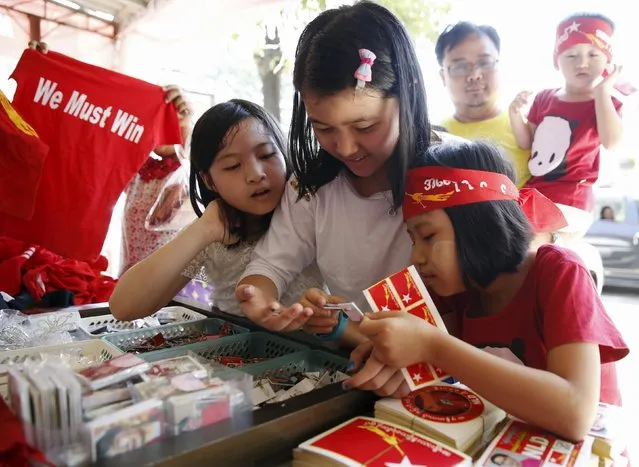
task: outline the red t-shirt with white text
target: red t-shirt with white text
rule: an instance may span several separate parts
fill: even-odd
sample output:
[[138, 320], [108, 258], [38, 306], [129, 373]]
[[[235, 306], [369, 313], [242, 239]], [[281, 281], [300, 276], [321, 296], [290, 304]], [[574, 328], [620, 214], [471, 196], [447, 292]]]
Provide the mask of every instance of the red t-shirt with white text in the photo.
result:
[[[589, 211], [594, 207], [594, 200], [592, 185], [598, 180], [600, 163], [600, 138], [598, 134], [594, 100], [578, 102], [568, 102], [558, 98], [556, 88], [539, 92], [535, 98], [528, 115], [529, 122], [537, 126], [532, 145], [528, 166], [532, 175], [525, 187], [535, 188], [554, 202]], [[613, 98], [613, 102], [619, 113], [621, 106], [621, 102]]]
[[[105, 239], [114, 205], [127, 184], [146, 160], [153, 148], [163, 144], [180, 144], [181, 138], [177, 113], [172, 104], [165, 104], [163, 88], [105, 69], [84, 63], [54, 52], [45, 54], [26, 49], [12, 75], [18, 84], [13, 104], [49, 148], [36, 198], [34, 214], [30, 221], [0, 213], [0, 234], [40, 245], [58, 254], [80, 260], [92, 261], [98, 257]], [[20, 177], [20, 167], [15, 167], [15, 173], [3, 173], [4, 177]]]
[[565, 344], [581, 342], [595, 343], [599, 345], [601, 362], [601, 382], [600, 401], [621, 406], [621, 398], [617, 383], [615, 363], [630, 352], [622, 337], [605, 310], [589, 273], [577, 255], [571, 251], [552, 245], [544, 245], [539, 248], [535, 261], [518, 293], [504, 309], [493, 315], [475, 318], [470, 311], [473, 305], [468, 294], [461, 294], [450, 297], [434, 297], [441, 314], [454, 313], [455, 320], [448, 319], [452, 332], [466, 342], [491, 353], [529, 367], [545, 370], [547, 366], [547, 353], [554, 348]]

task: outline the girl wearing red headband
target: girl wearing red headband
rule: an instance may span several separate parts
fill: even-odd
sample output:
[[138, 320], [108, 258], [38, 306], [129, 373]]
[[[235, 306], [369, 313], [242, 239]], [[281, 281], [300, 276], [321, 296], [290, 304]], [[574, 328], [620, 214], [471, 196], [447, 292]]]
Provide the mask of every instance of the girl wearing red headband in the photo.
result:
[[371, 340], [359, 346], [350, 357], [356, 367], [370, 353], [362, 369], [347, 382], [347, 386], [379, 391], [381, 395], [404, 396], [409, 392], [401, 373], [394, 369], [426, 361], [440, 368], [513, 416], [569, 439], [581, 439], [592, 427], [599, 400], [620, 405], [614, 362], [628, 354], [628, 348], [604, 309], [588, 271], [574, 253], [554, 245], [543, 245], [535, 253], [529, 250], [532, 226], [551, 225], [561, 226], [565, 221], [556, 206], [536, 191], [518, 192], [514, 184], [514, 170], [495, 147], [486, 143], [470, 142], [433, 146], [415, 168], [408, 171], [403, 212], [413, 244], [412, 259], [430, 292], [451, 333], [447, 334], [409, 313], [385, 312], [372, 314], [362, 320], [358, 329]]
[[526, 91], [519, 94], [510, 106], [510, 120], [519, 147], [531, 150], [528, 166], [532, 176], [525, 186], [537, 189], [561, 208], [569, 224], [560, 234], [566, 240], [579, 238], [585, 234], [593, 220], [594, 197], [592, 187], [598, 178], [600, 162], [600, 146], [611, 150], [621, 141], [622, 125], [620, 114], [621, 102], [611, 96], [622, 67], [612, 65], [612, 49], [611, 38], [615, 28], [611, 20], [601, 15], [587, 14], [575, 14], [560, 23], [557, 29], [554, 57], [555, 68], [563, 74], [565, 81], [563, 88], [542, 90], [536, 96], [526, 119], [521, 113], [531, 93]]

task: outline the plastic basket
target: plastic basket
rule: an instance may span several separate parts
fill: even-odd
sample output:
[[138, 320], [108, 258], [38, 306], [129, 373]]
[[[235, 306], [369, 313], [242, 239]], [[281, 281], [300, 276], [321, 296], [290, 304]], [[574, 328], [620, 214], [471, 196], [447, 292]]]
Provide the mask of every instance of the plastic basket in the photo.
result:
[[244, 370], [248, 373], [253, 375], [255, 381], [271, 377], [276, 377], [287, 378], [297, 373], [312, 372], [327, 370], [345, 372], [348, 364], [348, 359], [327, 352], [316, 350], [308, 350], [303, 352], [287, 355], [254, 365]]
[[[161, 350], [139, 355], [144, 359], [151, 362], [183, 355], [188, 351], [192, 351], [208, 361], [218, 356], [232, 356], [246, 358], [264, 358], [273, 359], [284, 355], [297, 353], [308, 349], [306, 346], [271, 334], [260, 332], [254, 332], [225, 337], [210, 341], [182, 346], [177, 348]], [[250, 364], [242, 367], [242, 371], [256, 364]]]
[[127, 352], [137, 347], [157, 334], [161, 334], [167, 339], [195, 337], [204, 334], [215, 334], [219, 332], [222, 326], [226, 324], [230, 326], [232, 335], [250, 332], [249, 329], [215, 318], [165, 325], [159, 328], [148, 328], [106, 335], [101, 338], [110, 343], [121, 350]]
[[0, 365], [19, 364], [30, 358], [36, 359], [44, 354], [56, 354], [78, 352], [79, 356], [101, 361], [105, 361], [124, 354], [123, 352], [109, 343], [101, 340], [86, 340], [56, 345], [42, 346], [16, 350], [4, 351], [0, 352]]
[[[63, 344], [34, 347], [25, 349], [5, 351], [0, 352], [0, 393], [5, 400], [8, 394], [7, 377], [6, 371], [12, 365], [24, 363], [27, 359], [32, 359], [36, 360], [44, 354], [53, 355], [77, 353], [77, 356], [87, 358], [93, 361], [107, 361], [125, 353], [109, 343], [102, 340], [94, 339]], [[77, 371], [83, 369], [83, 365], [72, 368]]]
[[[112, 332], [108, 332], [93, 334], [90, 331], [92, 327], [101, 326], [111, 325], [112, 328], [116, 328], [121, 332], [126, 332], [134, 330], [135, 323], [128, 321], [119, 321], [111, 314], [84, 318], [80, 320], [80, 329], [89, 336], [94, 337], [98, 337], [115, 334]], [[177, 312], [181, 322], [186, 322], [208, 318], [205, 315], [191, 310], [187, 308], [178, 306], [164, 307], [159, 311], [170, 311]], [[157, 329], [161, 327], [149, 328], [143, 328], [144, 330]], [[180, 323], [171, 323], [175, 325]]]

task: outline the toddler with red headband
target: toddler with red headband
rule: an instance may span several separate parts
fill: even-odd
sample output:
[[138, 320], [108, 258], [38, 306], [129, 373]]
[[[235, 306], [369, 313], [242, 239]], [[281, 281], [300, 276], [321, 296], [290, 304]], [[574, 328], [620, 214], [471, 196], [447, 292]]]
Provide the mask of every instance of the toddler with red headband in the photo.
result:
[[429, 290], [449, 330], [449, 335], [410, 313], [382, 312], [368, 315], [359, 324], [359, 331], [370, 339], [353, 351], [351, 367], [358, 368], [364, 358], [368, 357], [362, 368], [345, 383], [348, 387], [377, 390], [380, 395], [406, 396], [408, 389], [402, 374], [393, 370], [421, 362], [428, 362], [440, 368], [513, 416], [569, 439], [581, 439], [593, 424], [599, 400], [617, 405], [621, 404], [614, 363], [628, 354], [628, 348], [604, 309], [588, 271], [579, 258], [569, 250], [547, 243], [534, 252], [528, 249], [533, 229], [564, 226], [566, 222], [557, 206], [535, 190], [517, 190], [513, 168], [492, 144], [478, 142], [449, 143], [433, 146], [407, 175], [403, 214], [413, 245], [411, 259]]
[[621, 67], [613, 64], [612, 38], [615, 24], [608, 18], [597, 14], [575, 14], [562, 21], [557, 28], [554, 56], [554, 65], [565, 77], [564, 87], [544, 90], [536, 95], [526, 120], [522, 114], [522, 109], [526, 104], [531, 93], [527, 91], [520, 93], [510, 105], [510, 120], [519, 147], [531, 150], [528, 166], [532, 176], [525, 186], [538, 190], [558, 205], [568, 221], [568, 226], [561, 231], [560, 236], [571, 240], [579, 238], [586, 233], [593, 220], [594, 197], [592, 187], [599, 177], [600, 157], [600, 146], [612, 150], [622, 138], [621, 102], [612, 96], [613, 89], [618, 81]]

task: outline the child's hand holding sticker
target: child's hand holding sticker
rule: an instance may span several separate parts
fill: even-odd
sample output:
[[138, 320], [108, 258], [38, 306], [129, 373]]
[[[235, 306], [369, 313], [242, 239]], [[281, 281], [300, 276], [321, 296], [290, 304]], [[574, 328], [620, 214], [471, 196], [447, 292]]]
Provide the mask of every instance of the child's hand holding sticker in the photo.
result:
[[359, 326], [359, 331], [373, 343], [375, 351], [376, 358], [386, 365], [396, 368], [408, 367], [413, 364], [432, 361], [438, 336], [441, 331], [424, 320], [407, 312], [392, 312], [380, 312], [368, 315], [363, 318]]
[[367, 341], [358, 345], [351, 354], [348, 370], [353, 376], [344, 382], [342, 386], [345, 390], [354, 389], [358, 389], [374, 391], [378, 396], [400, 398], [407, 396], [411, 390], [401, 370], [397, 368], [386, 365], [377, 358], [372, 341]]

